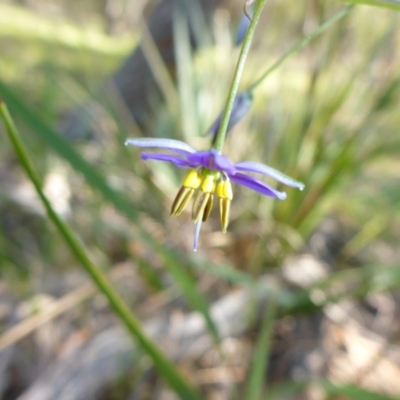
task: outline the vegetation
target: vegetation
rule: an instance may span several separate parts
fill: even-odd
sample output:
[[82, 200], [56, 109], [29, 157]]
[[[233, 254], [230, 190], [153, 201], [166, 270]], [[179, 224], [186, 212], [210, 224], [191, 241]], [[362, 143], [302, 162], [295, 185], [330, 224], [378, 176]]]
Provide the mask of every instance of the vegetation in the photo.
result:
[[[224, 107], [240, 50], [223, 13], [213, 15], [213, 43], [191, 52], [188, 20], [174, 13], [176, 66], [165, 65], [150, 47], [151, 69], [160, 85], [161, 102], [154, 101], [149, 120], [139, 125], [108, 79], [146, 32], [138, 25], [133, 33], [123, 29], [116, 35], [96, 3], [63, 9], [56, 21], [45, 7], [41, 12], [9, 3], [0, 4], [0, 112], [5, 126], [0, 127], [0, 306], [0, 371], [0, 397], [10, 399], [39, 393], [44, 380], [61, 399], [70, 379], [76, 398], [129, 399], [164, 399], [171, 395], [183, 399], [388, 399], [400, 396], [398, 359], [399, 316], [400, 256], [398, 249], [400, 197], [398, 188], [400, 71], [399, 1], [351, 1], [351, 5], [325, 0], [302, 2], [267, 2], [250, 49], [239, 90], [252, 90], [254, 100], [248, 114], [228, 133], [223, 150], [234, 162], [249, 159], [267, 164], [306, 184], [304, 192], [288, 188], [286, 201], [271, 199], [235, 186], [228, 233], [221, 233], [216, 209], [202, 229], [198, 253], [192, 251], [194, 225], [188, 213], [170, 218], [169, 210], [186, 172], [170, 164], [141, 160], [139, 152], [123, 145], [127, 138], [152, 136], [185, 141], [197, 149], [209, 149], [211, 138], [205, 134]], [[200, 33], [208, 29], [199, 18]], [[133, 340], [125, 342], [126, 328]]]

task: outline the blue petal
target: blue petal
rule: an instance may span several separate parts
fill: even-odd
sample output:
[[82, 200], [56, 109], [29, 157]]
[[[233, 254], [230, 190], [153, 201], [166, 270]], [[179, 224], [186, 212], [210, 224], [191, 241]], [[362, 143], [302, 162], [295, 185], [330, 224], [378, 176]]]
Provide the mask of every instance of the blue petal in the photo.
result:
[[235, 164], [236, 170], [244, 172], [250, 172], [262, 174], [273, 178], [282, 183], [291, 187], [298, 188], [303, 191], [305, 185], [302, 183], [293, 179], [277, 170], [266, 165], [257, 162], [249, 161], [240, 162]]
[[151, 147], [164, 149], [183, 154], [195, 153], [195, 150], [190, 146], [184, 142], [176, 140], [171, 139], [155, 138], [137, 138], [133, 139], [128, 139], [125, 141], [125, 145], [131, 145], [137, 147], [146, 147], [151, 148]]
[[149, 160], [147, 159], [159, 161], [170, 162], [179, 167], [184, 168], [188, 167], [192, 168], [196, 168], [194, 167], [198, 166], [184, 159], [179, 156], [175, 155], [159, 153], [147, 153], [143, 152], [140, 157], [144, 160]]
[[276, 198], [282, 200], [286, 199], [286, 193], [278, 191], [272, 188], [264, 182], [254, 177], [253, 177], [239, 173], [235, 173], [237, 174], [229, 176], [232, 181], [240, 185], [244, 186], [257, 192], [264, 195]]

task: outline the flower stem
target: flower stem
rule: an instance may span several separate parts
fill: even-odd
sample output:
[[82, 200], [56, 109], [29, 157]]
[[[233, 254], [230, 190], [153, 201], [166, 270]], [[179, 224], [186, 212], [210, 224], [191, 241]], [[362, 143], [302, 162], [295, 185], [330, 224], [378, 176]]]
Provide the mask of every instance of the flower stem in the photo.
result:
[[252, 20], [245, 35], [239, 57], [229, 91], [227, 100], [219, 130], [218, 131], [215, 142], [214, 148], [221, 153], [224, 142], [232, 108], [244, 68], [245, 63], [255, 31], [258, 22], [263, 8], [267, 0], [258, 0], [254, 12]]
[[84, 247], [68, 224], [60, 218], [53, 208], [50, 202], [43, 192], [41, 182], [31, 163], [27, 152], [6, 105], [0, 96], [0, 119], [2, 119], [7, 133], [22, 167], [34, 186], [38, 195], [44, 206], [50, 219], [54, 224], [66, 243], [89, 275], [100, 291], [105, 295], [114, 311], [131, 334], [150, 357], [163, 376], [179, 395], [183, 399], [199, 399], [201, 398], [198, 392], [183, 376], [175, 366], [164, 354], [159, 348], [146, 334], [143, 330], [139, 321], [109, 282], [103, 273], [90, 259]]

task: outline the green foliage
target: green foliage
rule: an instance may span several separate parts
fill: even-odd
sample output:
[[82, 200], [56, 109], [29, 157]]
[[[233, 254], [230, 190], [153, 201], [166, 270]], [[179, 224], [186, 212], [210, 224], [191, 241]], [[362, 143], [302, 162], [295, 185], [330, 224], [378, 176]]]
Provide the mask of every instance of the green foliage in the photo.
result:
[[[250, 159], [264, 162], [307, 184], [304, 192], [289, 191], [286, 201], [276, 203], [236, 188], [230, 233], [223, 238], [214, 232], [206, 232], [201, 246], [207, 251], [194, 255], [190, 252], [192, 225], [183, 219], [171, 221], [166, 215], [182, 176], [180, 171], [157, 163], [143, 164], [137, 154], [126, 151], [122, 144], [126, 137], [142, 134], [118, 99], [99, 87], [100, 81], [121, 62], [131, 38], [121, 43], [105, 35], [86, 36], [78, 29], [68, 25], [59, 31], [50, 21], [28, 37], [26, 28], [38, 22], [28, 11], [21, 14], [25, 25], [16, 20], [0, 25], [0, 30], [13, 45], [0, 38], [2, 50], [0, 92], [18, 124], [22, 141], [8, 119], [8, 129], [14, 148], [1, 137], [1, 158], [16, 170], [15, 159], [26, 169], [60, 235], [56, 240], [45, 223], [37, 240], [56, 248], [42, 251], [42, 244], [26, 255], [19, 251], [22, 246], [9, 235], [3, 225], [0, 240], [0, 262], [2, 275], [22, 298], [30, 290], [22, 283], [35, 280], [34, 268], [26, 268], [27, 260], [36, 258], [56, 269], [62, 269], [62, 259], [69, 250], [84, 267], [157, 368], [158, 372], [182, 399], [202, 398], [179, 370], [145, 334], [139, 321], [102, 274], [114, 263], [109, 237], [114, 239], [123, 258], [137, 261], [140, 277], [157, 294], [167, 290], [184, 299], [186, 307], [201, 313], [216, 344], [220, 337], [209, 312], [210, 295], [199, 282], [216, 282], [226, 289], [233, 285], [263, 292], [259, 277], [281, 265], [282, 261], [303, 247], [312, 233], [327, 216], [335, 215], [355, 233], [345, 245], [341, 255], [343, 268], [312, 287], [297, 291], [281, 288], [266, 295], [273, 300], [262, 322], [252, 363], [242, 390], [249, 400], [261, 398], [277, 399], [318, 386], [327, 398], [386, 400], [390, 397], [351, 385], [339, 385], [324, 381], [284, 382], [272, 387], [266, 384], [268, 362], [273, 346], [273, 327], [281, 316], [312, 313], [344, 298], [362, 299], [370, 293], [395, 290], [400, 287], [399, 268], [368, 257], [362, 266], [352, 266], [352, 260], [377, 241], [395, 247], [398, 239], [400, 200], [398, 185], [400, 60], [396, 45], [399, 37], [400, 15], [384, 8], [400, 10], [399, 1], [348, 0], [352, 5], [341, 9], [336, 2], [316, 1], [311, 11], [299, 3], [289, 8], [285, 2], [271, 5], [271, 13], [282, 17], [271, 20], [262, 31], [255, 30], [256, 41], [250, 51], [241, 86], [254, 92], [255, 99], [253, 111], [228, 137], [223, 149], [235, 160]], [[176, 72], [177, 88], [151, 41], [144, 32], [145, 51], [165, 102], [158, 110], [145, 135], [172, 137], [207, 147], [210, 140], [201, 136], [224, 105], [238, 51], [226, 44], [227, 31], [217, 32], [217, 45], [191, 53], [187, 22], [180, 18], [179, 10], [175, 10]], [[105, 131], [90, 141], [73, 141], [61, 135], [54, 126], [64, 110], [76, 106], [77, 101], [94, 105], [102, 111], [100, 121]], [[76, 205], [66, 224], [58, 215], [42, 190], [41, 180], [59, 165], [63, 166], [75, 192]], [[324, 301], [316, 305], [311, 296], [316, 291], [324, 294]], [[2, 192], [0, 199], [8, 206], [9, 198]], [[32, 172], [29, 159], [38, 171], [40, 179]], [[86, 116], [91, 123], [97, 117], [88, 112]], [[71, 31], [74, 41], [67, 40]]]
[[275, 317], [275, 307], [274, 301], [272, 301], [267, 307], [258, 340], [254, 352], [253, 362], [248, 381], [247, 393], [245, 398], [249, 400], [256, 400], [260, 398], [264, 385], [265, 376], [267, 372], [269, 353], [270, 355], [271, 338], [273, 331], [273, 325]]
[[387, 8], [397, 11], [400, 11], [400, 2], [397, 0], [338, 0], [348, 3], [350, 3], [362, 5], [370, 5], [368, 6]]
[[29, 157], [24, 147], [23, 143], [4, 102], [0, 99], [0, 115], [6, 128], [7, 133], [23, 169], [33, 184], [45, 208], [49, 218], [56, 227], [63, 239], [77, 259], [85, 269], [93, 281], [108, 300], [111, 306], [133, 337], [150, 357], [160, 373], [182, 399], [200, 399], [199, 393], [192, 387], [175, 367], [172, 363], [146, 334], [142, 329], [141, 324], [113, 288], [99, 268], [92, 262], [87, 254], [85, 249], [70, 227], [58, 216], [43, 191], [40, 180], [31, 164]]
[[309, 387], [317, 387], [322, 389], [326, 398], [336, 398], [333, 396], [342, 396], [339, 398], [343, 398], [351, 400], [394, 400], [394, 398], [370, 391], [365, 390], [353, 385], [333, 385], [332, 383], [325, 381], [310, 381], [291, 383], [286, 383], [274, 388], [267, 397], [268, 400], [279, 399], [286, 395], [303, 393], [303, 390]]

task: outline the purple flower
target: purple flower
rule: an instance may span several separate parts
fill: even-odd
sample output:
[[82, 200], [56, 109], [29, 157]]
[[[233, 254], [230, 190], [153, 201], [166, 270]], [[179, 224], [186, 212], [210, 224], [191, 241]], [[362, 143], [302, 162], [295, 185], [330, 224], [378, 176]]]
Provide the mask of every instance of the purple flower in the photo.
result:
[[140, 138], [126, 140], [125, 144], [137, 147], [160, 149], [169, 152], [154, 153], [142, 152], [141, 156], [144, 161], [148, 159], [173, 163], [179, 167], [192, 169], [187, 175], [172, 205], [171, 215], [180, 215], [195, 194], [192, 210], [192, 218], [196, 224], [194, 243], [194, 250], [197, 251], [201, 223], [207, 220], [212, 208], [215, 191], [219, 200], [220, 218], [222, 231], [226, 232], [229, 221], [230, 204], [233, 197], [231, 181], [264, 195], [284, 200], [287, 193], [278, 191], [256, 177], [249, 175], [249, 173], [259, 174], [270, 177], [284, 184], [302, 190], [305, 185], [266, 165], [257, 162], [249, 161], [234, 163], [214, 149], [203, 151], [197, 151], [184, 142], [170, 139]]

